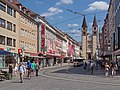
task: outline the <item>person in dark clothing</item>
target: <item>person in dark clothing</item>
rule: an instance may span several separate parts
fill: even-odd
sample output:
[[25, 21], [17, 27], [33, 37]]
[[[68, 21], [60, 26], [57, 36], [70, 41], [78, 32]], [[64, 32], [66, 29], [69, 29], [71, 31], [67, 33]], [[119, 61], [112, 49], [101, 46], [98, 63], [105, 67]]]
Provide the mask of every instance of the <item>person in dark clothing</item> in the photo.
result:
[[12, 79], [12, 71], [13, 73], [12, 67], [13, 69], [12, 64], [9, 64], [9, 79]]
[[27, 63], [28, 75], [27, 74], [29, 80], [30, 78], [31, 80], [31, 63], [29, 59]]
[[84, 69], [86, 69], [87, 65], [86, 61], [84, 64]]
[[38, 76], [38, 72], [40, 68], [38, 61], [35, 65], [36, 73], [37, 78]]

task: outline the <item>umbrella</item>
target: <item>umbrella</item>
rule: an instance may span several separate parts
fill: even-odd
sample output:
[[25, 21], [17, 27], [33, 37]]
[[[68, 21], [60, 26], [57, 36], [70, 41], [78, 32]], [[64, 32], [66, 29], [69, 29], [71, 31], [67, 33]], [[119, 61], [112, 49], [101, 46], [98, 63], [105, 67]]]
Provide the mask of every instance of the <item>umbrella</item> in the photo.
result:
[[0, 55], [3, 55], [10, 54], [12, 53], [4, 50], [0, 50]]

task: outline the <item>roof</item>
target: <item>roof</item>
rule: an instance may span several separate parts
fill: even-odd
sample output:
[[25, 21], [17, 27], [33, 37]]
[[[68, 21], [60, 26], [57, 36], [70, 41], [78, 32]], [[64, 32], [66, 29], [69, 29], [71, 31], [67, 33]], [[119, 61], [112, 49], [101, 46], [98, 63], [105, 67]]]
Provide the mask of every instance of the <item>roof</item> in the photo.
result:
[[87, 27], [86, 19], [84, 15], [84, 17], [82, 27]]
[[96, 19], [96, 16], [94, 16], [93, 24], [92, 27], [98, 27]]

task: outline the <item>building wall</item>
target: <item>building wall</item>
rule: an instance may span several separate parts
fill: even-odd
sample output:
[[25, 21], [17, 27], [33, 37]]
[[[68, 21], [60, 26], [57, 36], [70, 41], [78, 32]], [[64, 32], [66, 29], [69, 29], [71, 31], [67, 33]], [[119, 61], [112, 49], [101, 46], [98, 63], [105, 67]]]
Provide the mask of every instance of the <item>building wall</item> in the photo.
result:
[[[115, 0], [115, 42], [114, 40], [115, 44], [115, 48], [114, 53], [115, 56], [119, 56], [120, 54], [120, 18], [119, 20], [120, 16], [120, 1], [119, 0]], [[119, 59], [120, 61], [120, 58]]]
[[[8, 2], [4, 2], [4, 5], [6, 9], [4, 10], [6, 11], [0, 10], [0, 19], [4, 19], [5, 21], [5, 28], [3, 28], [4, 26], [3, 22], [1, 23], [0, 24], [1, 24], [0, 27], [0, 35], [4, 36], [5, 38], [5, 43], [4, 44], [0, 44], [0, 47], [3, 48], [8, 51], [15, 53], [17, 53], [18, 43], [19, 40], [18, 35], [19, 31], [18, 33], [19, 27], [19, 22], [18, 24], [19, 14], [12, 5], [9, 5]], [[7, 45], [7, 37], [11, 38], [12, 40], [12, 45]], [[7, 9], [9, 6], [12, 10], [12, 14], [11, 15], [7, 13]], [[7, 22], [10, 22], [12, 25], [12, 29], [10, 30], [9, 31], [10, 27], [9, 27]], [[13, 46], [13, 40], [15, 40], [15, 46]], [[14, 13], [13, 13], [15, 10], [16, 15], [14, 17]], [[14, 24], [15, 26], [15, 31], [14, 28]]]
[[113, 37], [114, 39], [113, 34], [115, 31], [115, 19], [114, 15], [115, 11], [115, 6], [114, 1], [117, 1], [115, 0], [110, 0], [110, 2], [108, 12], [108, 32], [107, 32], [109, 35], [109, 42], [107, 43], [110, 43], [110, 48], [112, 52], [113, 50]]
[[37, 23], [35, 23], [35, 21], [26, 16], [22, 15], [20, 15], [20, 19], [19, 22], [20, 20], [19, 25], [19, 48], [23, 48], [22, 47], [26, 50], [23, 52], [28, 52], [28, 54], [31, 53], [37, 53]]

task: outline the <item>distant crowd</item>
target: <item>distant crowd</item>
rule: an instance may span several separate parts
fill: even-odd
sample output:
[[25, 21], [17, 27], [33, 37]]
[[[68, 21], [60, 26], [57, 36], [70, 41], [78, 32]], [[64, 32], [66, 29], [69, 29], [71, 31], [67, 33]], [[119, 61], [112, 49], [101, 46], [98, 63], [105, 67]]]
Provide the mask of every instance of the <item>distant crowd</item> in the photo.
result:
[[[105, 75], [107, 78], [110, 74], [111, 72], [112, 77], [116, 75], [116, 71], [118, 70], [118, 66], [117, 65], [115, 62], [111, 62], [111, 63], [106, 62], [102, 63], [104, 62], [98, 62], [91, 61], [87, 62], [84, 62], [84, 69], [88, 69], [92, 75], [94, 70], [95, 69], [99, 70], [97, 69], [103, 69], [103, 67], [105, 71]], [[105, 63], [105, 64], [104, 65], [104, 63]]]

